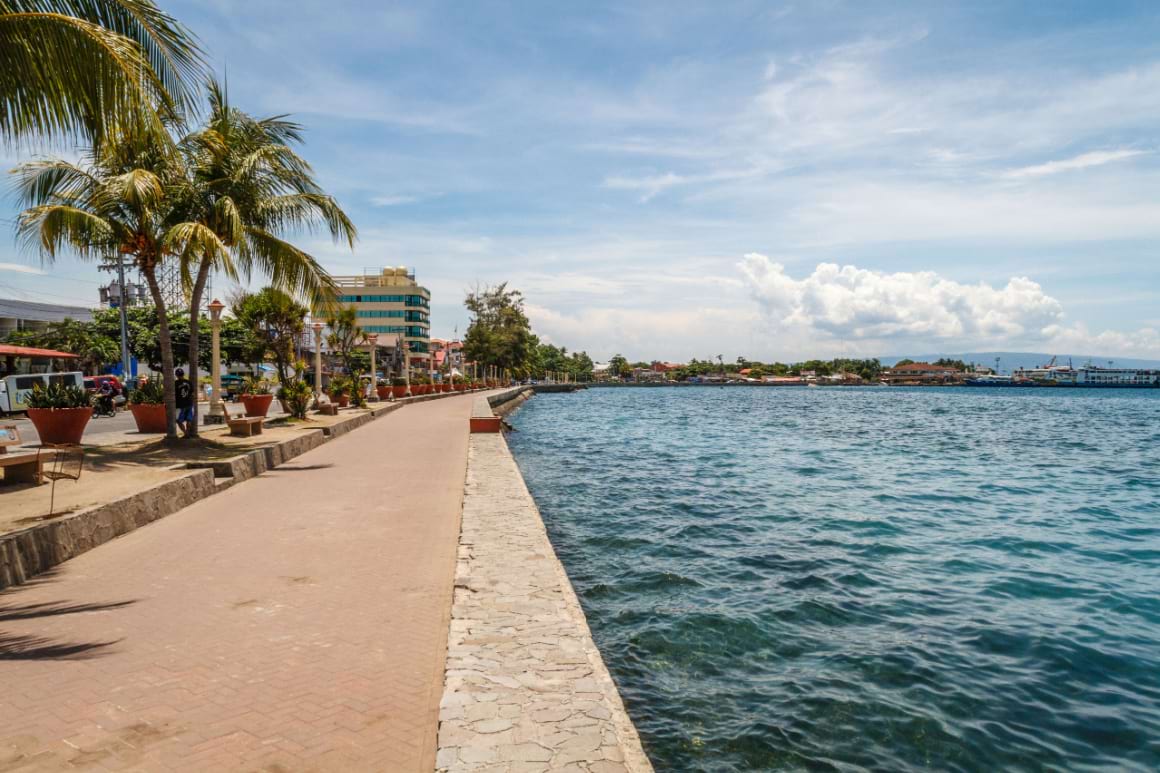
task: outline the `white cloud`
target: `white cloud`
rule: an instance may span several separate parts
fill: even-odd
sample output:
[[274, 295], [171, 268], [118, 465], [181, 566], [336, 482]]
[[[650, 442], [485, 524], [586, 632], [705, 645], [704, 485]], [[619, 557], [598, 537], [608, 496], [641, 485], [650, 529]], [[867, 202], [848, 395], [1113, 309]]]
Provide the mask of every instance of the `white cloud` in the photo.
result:
[[763, 255], [751, 253], [738, 265], [768, 324], [800, 350], [832, 353], [834, 341], [842, 342], [842, 348], [872, 354], [926, 347], [946, 351], [996, 347], [1153, 358], [1160, 357], [1160, 331], [1151, 326], [1132, 331], [1107, 330], [1093, 333], [1084, 323], [1066, 323], [1063, 303], [1047, 294], [1037, 282], [1025, 277], [1012, 277], [1001, 288], [986, 283], [962, 284], [929, 271], [888, 273], [829, 263], [819, 263], [811, 274], [799, 280], [788, 275], [782, 265]]
[[38, 275], [44, 275], [46, 272], [41, 269], [34, 266], [14, 263], [0, 262], [0, 271], [5, 271], [19, 273]]
[[1076, 323], [1070, 326], [1049, 326], [1045, 331], [1052, 351], [1103, 356], [1115, 355], [1145, 358], [1160, 358], [1160, 331], [1150, 326], [1129, 332], [1106, 330], [1098, 333], [1092, 332], [1084, 323]]
[[1001, 289], [984, 283], [968, 285], [946, 279], [933, 272], [908, 272], [886, 273], [829, 263], [819, 263], [811, 275], [799, 280], [788, 275], [782, 265], [765, 256], [751, 252], [739, 265], [750, 284], [753, 296], [774, 326], [802, 327], [827, 336], [846, 339], [908, 339], [918, 341], [944, 340], [968, 342], [999, 341], [1042, 338], [1046, 327], [1059, 324], [1063, 315], [1063, 306], [1029, 278], [1014, 277]]
[[1018, 179], [1045, 176], [1067, 171], [1079, 170], [1102, 165], [1136, 156], [1143, 155], [1146, 151], [1129, 149], [1110, 151], [1096, 151], [1082, 154], [1068, 159], [1052, 161], [1037, 165], [1018, 168], [1004, 172], [1001, 176], [1008, 179]]
[[398, 206], [416, 202], [421, 200], [421, 197], [413, 195], [383, 195], [371, 197], [371, 203], [377, 207], [385, 207]]

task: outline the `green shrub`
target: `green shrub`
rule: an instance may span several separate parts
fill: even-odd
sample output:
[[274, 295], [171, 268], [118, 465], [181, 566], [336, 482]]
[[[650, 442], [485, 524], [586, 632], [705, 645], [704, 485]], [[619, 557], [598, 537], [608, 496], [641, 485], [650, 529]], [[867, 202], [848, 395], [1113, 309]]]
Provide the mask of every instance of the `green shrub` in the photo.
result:
[[313, 397], [312, 388], [305, 381], [292, 381], [282, 387], [280, 396], [292, 417], [300, 419], [304, 419]]
[[159, 380], [147, 381], [131, 391], [129, 397], [130, 404], [163, 404], [164, 400], [164, 388], [163, 383]]
[[397, 386], [401, 387], [407, 385], [407, 380], [403, 377], [392, 377], [391, 382], [392, 386]]
[[40, 384], [34, 385], [33, 389], [27, 400], [27, 404], [30, 408], [41, 409], [91, 408], [92, 399], [88, 392], [82, 388], [77, 386], [55, 383], [45, 387]]

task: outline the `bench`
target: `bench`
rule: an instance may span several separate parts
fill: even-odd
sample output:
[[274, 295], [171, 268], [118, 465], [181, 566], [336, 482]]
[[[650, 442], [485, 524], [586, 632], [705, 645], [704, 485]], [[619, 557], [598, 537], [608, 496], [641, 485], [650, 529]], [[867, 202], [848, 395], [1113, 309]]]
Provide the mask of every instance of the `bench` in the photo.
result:
[[38, 485], [42, 482], [43, 462], [46, 458], [51, 458], [51, 452], [39, 454], [33, 451], [32, 453], [0, 454], [0, 469], [4, 469], [3, 483], [30, 483]]
[[262, 434], [264, 417], [240, 417], [238, 418], [230, 418], [227, 420], [230, 436], [248, 437]]
[[502, 425], [501, 417], [495, 416], [487, 397], [479, 396], [473, 399], [472, 413], [469, 421], [470, 427], [470, 433], [501, 433]]

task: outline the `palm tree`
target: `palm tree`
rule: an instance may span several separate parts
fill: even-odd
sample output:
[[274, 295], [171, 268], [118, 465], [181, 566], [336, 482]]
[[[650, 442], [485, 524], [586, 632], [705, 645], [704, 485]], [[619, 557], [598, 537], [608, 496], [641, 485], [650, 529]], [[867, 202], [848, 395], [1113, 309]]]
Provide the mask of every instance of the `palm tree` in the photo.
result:
[[301, 143], [301, 127], [282, 116], [257, 119], [230, 105], [224, 87], [212, 80], [208, 87], [210, 114], [205, 127], [183, 138], [179, 145], [189, 172], [188, 187], [179, 193], [175, 204], [187, 224], [180, 233], [178, 254], [190, 299], [190, 368], [197, 362], [200, 309], [206, 283], [212, 271], [220, 271], [231, 279], [248, 278], [255, 269], [269, 277], [271, 286], [296, 296], [306, 296], [315, 307], [328, 306], [334, 295], [334, 282], [313, 256], [282, 238], [289, 233], [327, 228], [336, 243], [344, 241], [352, 247], [357, 234], [355, 226], [331, 196], [320, 188], [309, 165], [290, 146]]
[[88, 151], [82, 161], [47, 160], [25, 163], [13, 171], [17, 177], [16, 192], [25, 208], [17, 218], [17, 235], [29, 246], [39, 251], [42, 259], [51, 262], [62, 249], [70, 248], [83, 259], [104, 259], [116, 254], [129, 255], [150, 289], [157, 312], [169, 438], [176, 438], [172, 340], [168, 320], [168, 310], [157, 277], [158, 266], [185, 246], [186, 236], [194, 225], [177, 219], [172, 205], [173, 191], [184, 187], [187, 172], [180, 158], [154, 139], [121, 134]]
[[166, 119], [183, 113], [193, 102], [191, 85], [201, 80], [204, 68], [201, 50], [190, 32], [149, 0], [0, 0], [0, 139], [13, 140], [28, 137], [84, 137], [98, 144], [116, 134], [143, 126], [162, 138]]

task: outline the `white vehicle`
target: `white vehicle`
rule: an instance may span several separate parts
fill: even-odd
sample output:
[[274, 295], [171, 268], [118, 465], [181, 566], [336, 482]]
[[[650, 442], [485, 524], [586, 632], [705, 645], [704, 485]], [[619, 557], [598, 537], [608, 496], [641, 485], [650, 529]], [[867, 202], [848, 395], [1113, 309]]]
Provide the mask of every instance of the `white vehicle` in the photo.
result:
[[64, 372], [58, 373], [12, 375], [0, 379], [0, 416], [9, 413], [26, 411], [28, 407], [27, 400], [33, 389], [38, 384], [45, 388], [51, 384], [63, 384], [83, 388], [83, 382], [84, 376], [82, 372]]

